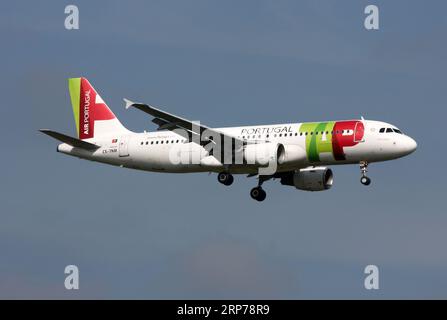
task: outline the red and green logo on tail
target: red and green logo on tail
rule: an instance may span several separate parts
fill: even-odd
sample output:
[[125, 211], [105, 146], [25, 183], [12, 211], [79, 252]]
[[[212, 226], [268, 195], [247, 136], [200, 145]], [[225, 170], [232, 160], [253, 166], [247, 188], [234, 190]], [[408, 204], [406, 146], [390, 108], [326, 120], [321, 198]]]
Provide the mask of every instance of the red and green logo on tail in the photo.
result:
[[117, 118], [108, 107], [86, 78], [71, 78], [68, 80], [69, 84], [69, 89], [76, 127], [78, 136], [81, 139], [88, 139], [94, 137], [95, 121], [102, 120], [109, 120]]

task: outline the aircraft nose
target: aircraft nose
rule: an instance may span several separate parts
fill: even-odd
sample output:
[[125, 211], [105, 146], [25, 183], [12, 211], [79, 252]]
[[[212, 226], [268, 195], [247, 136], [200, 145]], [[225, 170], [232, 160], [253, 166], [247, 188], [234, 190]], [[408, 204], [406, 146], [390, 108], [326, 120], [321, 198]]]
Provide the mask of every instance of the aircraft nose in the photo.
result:
[[408, 153], [409, 154], [415, 151], [417, 147], [417, 142], [412, 138], [407, 136], [406, 139], [405, 146], [407, 150], [406, 150]]

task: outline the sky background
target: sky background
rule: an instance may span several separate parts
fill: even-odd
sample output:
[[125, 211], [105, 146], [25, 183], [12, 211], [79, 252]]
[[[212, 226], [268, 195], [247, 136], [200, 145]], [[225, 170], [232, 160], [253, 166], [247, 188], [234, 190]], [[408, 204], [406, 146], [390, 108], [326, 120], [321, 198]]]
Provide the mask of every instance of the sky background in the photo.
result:
[[[207, 298], [296, 299], [319, 298], [447, 298], [447, 214], [445, 209], [446, 179], [444, 161], [447, 157], [444, 128], [447, 115], [447, 42], [447, 2], [441, 1], [200, 1], [43, 1], [39, 2], [9, 1], [0, 2], [1, 130], [3, 145], [0, 160], [0, 298], [89, 298], [186, 299]], [[265, 183], [267, 200], [259, 204], [248, 196], [257, 180], [238, 175], [230, 188], [218, 183], [215, 175], [197, 174], [180, 175], [139, 172], [85, 161], [55, 153], [57, 142], [37, 132], [42, 127], [76, 135], [66, 78], [87, 76], [124, 125], [133, 131], [154, 130], [150, 118], [137, 110], [124, 110], [123, 97], [156, 105], [172, 113], [215, 127], [360, 118], [386, 121], [398, 127], [418, 141], [418, 151], [404, 159], [369, 165], [370, 187], [361, 186], [358, 166], [334, 166], [335, 184], [329, 192], [306, 193], [271, 181]], [[364, 27], [364, 7], [370, 3], [380, 6], [380, 31], [367, 31]], [[64, 268], [73, 263], [80, 269], [80, 290], [64, 290]], [[380, 269], [380, 290], [364, 290], [364, 268], [373, 263]], [[80, 11], [80, 30], [65, 30], [65, 5], [76, 3]]]

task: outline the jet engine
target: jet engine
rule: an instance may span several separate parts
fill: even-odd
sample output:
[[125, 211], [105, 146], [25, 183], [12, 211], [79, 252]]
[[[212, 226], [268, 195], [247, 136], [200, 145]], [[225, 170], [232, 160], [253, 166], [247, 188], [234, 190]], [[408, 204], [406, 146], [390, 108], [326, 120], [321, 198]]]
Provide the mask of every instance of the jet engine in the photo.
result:
[[306, 160], [306, 154], [305, 150], [301, 147], [297, 145], [287, 145], [287, 144], [283, 146], [284, 150], [284, 152], [280, 155], [282, 156], [278, 159], [278, 163], [281, 165], [294, 165], [302, 163]]
[[249, 164], [253, 164], [259, 166], [267, 166], [273, 163], [277, 164], [281, 162], [285, 157], [285, 149], [283, 145], [278, 143], [259, 143], [255, 144], [249, 144], [245, 146], [243, 152], [244, 160]]
[[320, 191], [327, 190], [331, 188], [333, 183], [333, 173], [331, 169], [324, 167], [309, 167], [311, 168], [306, 168], [293, 172], [287, 173], [281, 177], [281, 184], [286, 185], [294, 186], [298, 189], [306, 191]]

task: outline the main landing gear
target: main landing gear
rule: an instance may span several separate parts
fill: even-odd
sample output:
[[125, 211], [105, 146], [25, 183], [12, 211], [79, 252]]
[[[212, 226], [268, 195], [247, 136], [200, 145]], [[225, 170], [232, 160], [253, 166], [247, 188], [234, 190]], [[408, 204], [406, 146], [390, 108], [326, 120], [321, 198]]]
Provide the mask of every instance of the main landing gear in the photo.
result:
[[272, 177], [263, 176], [259, 176], [258, 181], [258, 186], [251, 189], [250, 194], [250, 195], [254, 200], [261, 201], [265, 200], [266, 196], [266, 192], [263, 190], [262, 186], [263, 182], [271, 178]]
[[224, 172], [222, 172], [218, 174], [217, 178], [219, 182], [227, 186], [231, 185], [233, 183], [234, 179], [232, 174]]
[[[264, 182], [272, 178], [271, 176], [259, 176], [258, 181], [258, 186], [251, 189], [250, 194], [251, 198], [252, 198], [258, 201], [262, 201], [265, 200], [266, 196], [266, 192], [263, 190], [262, 186], [263, 182]], [[219, 182], [227, 186], [231, 185], [232, 184], [234, 180], [233, 175], [227, 172], [222, 172], [218, 174], [217, 179]]]
[[372, 180], [368, 177], [366, 175], [368, 164], [366, 161], [361, 161], [360, 164], [361, 176], [362, 174], [360, 181], [363, 185], [367, 186], [370, 185], [371, 181]]

